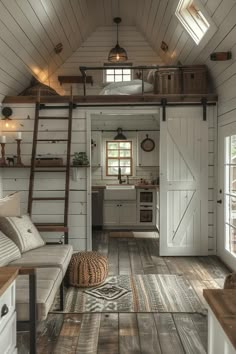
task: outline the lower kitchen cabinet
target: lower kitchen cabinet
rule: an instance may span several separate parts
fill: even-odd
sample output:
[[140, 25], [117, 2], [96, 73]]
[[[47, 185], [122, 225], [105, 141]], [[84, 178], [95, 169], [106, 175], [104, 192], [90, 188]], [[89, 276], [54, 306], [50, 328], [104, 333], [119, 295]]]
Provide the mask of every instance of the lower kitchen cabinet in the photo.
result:
[[129, 226], [136, 225], [136, 200], [135, 202], [127, 201], [113, 201], [109, 202], [105, 201], [104, 204], [104, 226]]

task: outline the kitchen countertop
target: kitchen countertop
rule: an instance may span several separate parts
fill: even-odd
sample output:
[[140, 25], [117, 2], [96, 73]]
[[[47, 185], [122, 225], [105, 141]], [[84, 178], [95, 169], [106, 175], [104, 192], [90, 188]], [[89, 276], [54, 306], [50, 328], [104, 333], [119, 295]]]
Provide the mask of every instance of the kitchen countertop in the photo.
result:
[[236, 289], [204, 289], [203, 294], [209, 306], [213, 312], [220, 324], [226, 334], [230, 340], [236, 350]]
[[[136, 184], [135, 187], [137, 189], [157, 189], [155, 190], [159, 189], [159, 185], [143, 184]], [[92, 188], [92, 190], [106, 189], [106, 185], [93, 185]], [[128, 184], [123, 184], [124, 186]]]

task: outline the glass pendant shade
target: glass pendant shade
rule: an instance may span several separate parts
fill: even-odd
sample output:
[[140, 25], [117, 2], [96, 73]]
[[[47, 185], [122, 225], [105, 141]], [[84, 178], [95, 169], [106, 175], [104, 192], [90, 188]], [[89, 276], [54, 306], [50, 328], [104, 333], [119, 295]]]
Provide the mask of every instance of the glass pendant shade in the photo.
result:
[[116, 46], [111, 49], [108, 56], [108, 61], [111, 62], [124, 62], [128, 60], [127, 52], [126, 52], [124, 48], [120, 47], [118, 40], [118, 26], [121, 21], [121, 18], [114, 18], [114, 21], [117, 25], [117, 42]]

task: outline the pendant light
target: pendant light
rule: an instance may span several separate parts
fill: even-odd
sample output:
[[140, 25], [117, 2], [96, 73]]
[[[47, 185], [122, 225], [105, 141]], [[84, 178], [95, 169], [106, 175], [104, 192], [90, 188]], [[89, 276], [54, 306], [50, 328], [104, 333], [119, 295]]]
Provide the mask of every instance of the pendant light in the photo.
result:
[[120, 24], [121, 20], [121, 18], [117, 17], [113, 19], [114, 23], [116, 23], [117, 27], [117, 43], [115, 47], [110, 50], [108, 57], [108, 61], [113, 62], [124, 62], [128, 60], [128, 57], [126, 52], [124, 48], [120, 47], [118, 40], [118, 25]]
[[127, 140], [126, 136], [123, 134], [123, 132], [122, 128], [117, 128], [117, 134], [114, 138], [114, 140]]

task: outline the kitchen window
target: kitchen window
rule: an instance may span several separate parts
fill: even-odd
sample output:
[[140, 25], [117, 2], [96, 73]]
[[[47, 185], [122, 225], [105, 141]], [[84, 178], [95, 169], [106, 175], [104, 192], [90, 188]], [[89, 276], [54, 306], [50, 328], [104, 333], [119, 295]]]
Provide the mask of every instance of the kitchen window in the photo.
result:
[[113, 176], [118, 176], [119, 172], [119, 167], [120, 169], [121, 175], [132, 176], [133, 173], [132, 168], [133, 163], [132, 154], [132, 141], [119, 141], [115, 140], [113, 141], [106, 141], [106, 176], [110, 177]]

